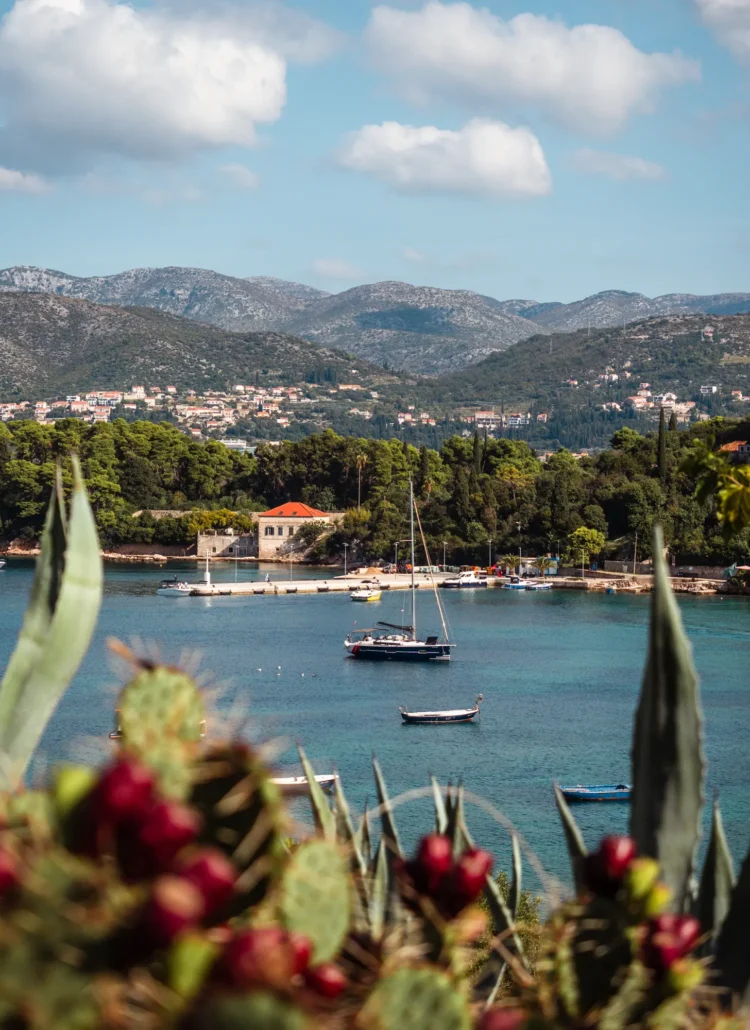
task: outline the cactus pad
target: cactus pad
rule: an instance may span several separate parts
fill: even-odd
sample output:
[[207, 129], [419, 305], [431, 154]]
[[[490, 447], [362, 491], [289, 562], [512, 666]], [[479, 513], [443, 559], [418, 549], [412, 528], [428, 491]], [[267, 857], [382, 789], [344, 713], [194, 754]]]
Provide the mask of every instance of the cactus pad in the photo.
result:
[[203, 700], [195, 681], [180, 669], [167, 666], [156, 666], [143, 669], [124, 689], [119, 700], [119, 719], [120, 731], [129, 750], [139, 752], [144, 759], [148, 758], [147, 749], [155, 739], [175, 738], [187, 745], [197, 744], [200, 739], [205, 716]]
[[403, 968], [382, 980], [371, 995], [361, 1013], [360, 1026], [367, 1030], [453, 1030], [469, 1030], [471, 1022], [466, 1000], [454, 981], [448, 976], [433, 969], [415, 969]]
[[303, 1030], [308, 1023], [300, 1010], [265, 992], [256, 992], [245, 996], [218, 998], [210, 1001], [184, 1023], [182, 1030], [203, 1030], [207, 1027], [217, 1030], [285, 1030]]
[[289, 929], [305, 935], [313, 945], [313, 961], [317, 963], [329, 961], [338, 954], [350, 926], [352, 889], [347, 860], [334, 845], [322, 840], [314, 840], [302, 845], [292, 855], [282, 880], [280, 906], [284, 922]]

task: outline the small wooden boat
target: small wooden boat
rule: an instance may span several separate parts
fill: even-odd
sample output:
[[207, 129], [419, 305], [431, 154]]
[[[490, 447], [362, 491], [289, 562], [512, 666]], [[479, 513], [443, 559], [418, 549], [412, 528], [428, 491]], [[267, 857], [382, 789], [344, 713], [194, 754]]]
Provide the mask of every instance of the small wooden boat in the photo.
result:
[[351, 600], [357, 602], [378, 602], [381, 598], [381, 590], [374, 588], [365, 586], [352, 590], [350, 594]]
[[626, 802], [630, 800], [632, 792], [632, 785], [620, 783], [618, 784], [607, 784], [564, 786], [560, 786], [560, 790], [567, 801], [572, 802], [593, 802], [597, 801]]
[[407, 708], [403, 706], [399, 708], [402, 719], [405, 723], [412, 723], [433, 724], [448, 723], [471, 722], [479, 713], [479, 708], [484, 696], [480, 694], [476, 696], [474, 707], [469, 709], [447, 710], [424, 712], [409, 712]]
[[[305, 776], [292, 776], [288, 777], [275, 777], [271, 780], [279, 789], [283, 796], [303, 796], [307, 794], [309, 790], [309, 782]], [[333, 789], [335, 782], [338, 778], [337, 774], [334, 773], [330, 774], [322, 774], [314, 776], [316, 783], [325, 791], [330, 791]]]
[[544, 591], [551, 590], [553, 586], [549, 583], [543, 582], [530, 582], [525, 585], [525, 589], [529, 591]]

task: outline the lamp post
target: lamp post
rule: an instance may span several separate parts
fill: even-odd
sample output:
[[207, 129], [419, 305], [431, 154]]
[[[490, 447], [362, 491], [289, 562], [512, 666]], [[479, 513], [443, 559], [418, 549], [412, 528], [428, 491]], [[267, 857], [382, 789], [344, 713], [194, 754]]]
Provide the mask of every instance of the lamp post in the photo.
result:
[[443, 570], [445, 573], [446, 569], [446, 546], [447, 542], [443, 539]]
[[396, 574], [398, 574], [398, 548], [400, 543], [405, 542], [409, 542], [410, 538], [403, 538], [396, 541], [395, 544], [395, 562], [394, 562], [396, 570]]
[[519, 537], [519, 564], [518, 568], [519, 572], [519, 576], [521, 573], [522, 550], [521, 541], [521, 525], [520, 521], [517, 521], [516, 524]]
[[348, 575], [347, 574], [347, 551], [349, 544], [344, 542], [343, 546], [344, 550], [344, 576]]

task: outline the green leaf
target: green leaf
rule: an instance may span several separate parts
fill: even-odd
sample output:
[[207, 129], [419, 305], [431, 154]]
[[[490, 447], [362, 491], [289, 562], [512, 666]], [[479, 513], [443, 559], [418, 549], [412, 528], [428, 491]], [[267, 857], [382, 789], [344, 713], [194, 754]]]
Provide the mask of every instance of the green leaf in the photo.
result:
[[22, 778], [35, 749], [59, 701], [75, 675], [88, 648], [96, 623], [102, 594], [102, 567], [96, 530], [77, 459], [73, 457], [73, 494], [65, 544], [59, 477], [47, 518], [38, 568], [29, 609], [19, 638], [18, 657], [14, 653], [0, 689], [0, 749], [9, 761], [0, 774], [5, 774], [9, 786], [15, 786]]
[[367, 802], [365, 802], [363, 814], [355, 834], [355, 845], [369, 867], [372, 857], [372, 847], [369, 823]]
[[633, 791], [629, 830], [641, 853], [659, 860], [664, 881], [671, 890], [675, 909], [680, 912], [686, 903], [700, 828], [704, 766], [702, 747], [702, 718], [699, 703], [697, 676], [693, 665], [690, 645], [685, 635], [679, 610], [669, 584], [668, 570], [663, 557], [663, 539], [660, 527], [655, 527], [652, 551], [654, 558], [654, 592], [652, 597], [649, 648], [641, 694], [636, 714], [632, 755]]
[[336, 819], [330, 807], [325, 794], [315, 778], [315, 773], [302, 747], [298, 745], [298, 750], [304, 773], [307, 779], [315, 823], [325, 839], [331, 841], [336, 841]]
[[559, 787], [555, 783], [554, 787], [556, 804], [562, 822], [570, 859], [574, 883], [577, 893], [583, 889], [582, 875], [582, 865], [587, 853], [581, 832]]
[[376, 941], [381, 939], [385, 929], [389, 882], [388, 860], [385, 847], [382, 840], [378, 843], [374, 864], [374, 874], [371, 885], [370, 908], [371, 934]]
[[390, 864], [397, 858], [403, 857], [403, 855], [390, 801], [380, 767], [377, 760], [373, 757], [373, 766], [378, 798], [382, 831]]
[[719, 935], [717, 943], [715, 964], [717, 969], [719, 985], [726, 988], [736, 995], [742, 1004], [750, 1004], [750, 949], [747, 945], [747, 929], [750, 924], [750, 850], [744, 860], [738, 879], [731, 896], [730, 906]]
[[447, 831], [448, 819], [442, 790], [438, 781], [435, 776], [431, 776], [431, 781], [435, 812], [435, 832], [439, 834], [445, 834]]
[[708, 949], [717, 936], [729, 910], [734, 881], [733, 863], [724, 832], [718, 800], [713, 804], [711, 835], [704, 863], [700, 884], [697, 905], [697, 915], [700, 920], [703, 933], [709, 936]]
[[349, 928], [351, 913], [351, 882], [345, 858], [334, 844], [323, 840], [311, 840], [294, 851], [285, 870], [281, 884], [280, 907], [286, 927], [307, 937], [313, 945], [313, 964], [330, 961], [337, 955]]
[[517, 918], [519, 904], [521, 899], [522, 881], [522, 863], [520, 847], [518, 839], [516, 835], [512, 834], [511, 838], [512, 860], [512, 877], [509, 898], [509, 908], [514, 920]]

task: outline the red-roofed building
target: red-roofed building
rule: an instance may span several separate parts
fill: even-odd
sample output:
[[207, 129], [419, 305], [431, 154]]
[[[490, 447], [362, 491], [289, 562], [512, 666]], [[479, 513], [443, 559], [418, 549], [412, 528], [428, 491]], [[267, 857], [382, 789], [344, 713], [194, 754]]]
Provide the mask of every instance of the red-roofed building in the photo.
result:
[[338, 513], [327, 513], [301, 502], [288, 501], [257, 516], [258, 535], [258, 556], [260, 560], [275, 558], [289, 553], [294, 548], [291, 542], [298, 529], [304, 524], [314, 521], [331, 524], [341, 517]]
[[750, 462], [750, 442], [741, 441], [732, 441], [721, 446], [720, 451], [726, 454], [731, 458], [740, 463]]

